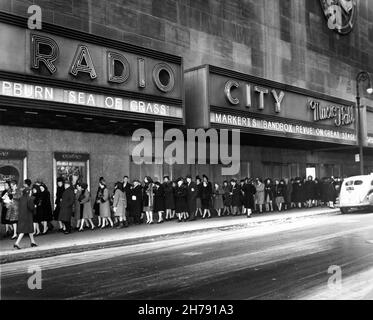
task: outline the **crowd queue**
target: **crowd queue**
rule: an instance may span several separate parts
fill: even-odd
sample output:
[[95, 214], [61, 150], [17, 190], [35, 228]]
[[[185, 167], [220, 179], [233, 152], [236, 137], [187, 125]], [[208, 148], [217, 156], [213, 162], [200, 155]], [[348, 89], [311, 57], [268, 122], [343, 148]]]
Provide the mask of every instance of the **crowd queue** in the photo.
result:
[[[128, 176], [115, 183], [113, 192], [110, 192], [104, 178], [100, 177], [96, 194], [92, 195], [86, 183], [77, 183], [73, 185], [71, 181], [58, 178], [54, 208], [52, 208], [50, 191], [42, 181], [36, 181], [33, 185], [30, 179], [25, 180], [23, 186], [18, 186], [16, 181], [7, 181], [0, 199], [1, 223], [5, 225], [6, 236], [16, 239], [14, 247], [20, 250], [20, 241], [26, 233], [30, 236], [31, 246], [37, 246], [34, 237], [48, 232], [54, 228], [50, 221], [56, 221], [60, 231], [69, 234], [74, 226], [79, 232], [87, 228], [93, 229], [109, 227], [124, 228], [132, 224], [153, 224], [175, 219], [180, 223], [190, 220], [210, 218], [213, 214], [218, 216], [233, 215], [245, 215], [250, 218], [253, 212], [261, 213], [263, 212], [288, 210], [292, 208], [307, 208], [323, 205], [334, 206], [342, 181], [338, 178], [313, 179], [313, 177], [288, 179], [257, 179], [247, 178], [240, 181], [235, 180], [224, 181], [222, 185], [216, 183], [212, 184], [206, 175], [193, 179], [189, 175], [172, 182], [168, 176], [163, 177], [163, 183], [153, 181], [151, 177], [145, 177], [142, 184], [137, 178], [130, 183]], [[77, 224], [72, 226], [72, 220]]]

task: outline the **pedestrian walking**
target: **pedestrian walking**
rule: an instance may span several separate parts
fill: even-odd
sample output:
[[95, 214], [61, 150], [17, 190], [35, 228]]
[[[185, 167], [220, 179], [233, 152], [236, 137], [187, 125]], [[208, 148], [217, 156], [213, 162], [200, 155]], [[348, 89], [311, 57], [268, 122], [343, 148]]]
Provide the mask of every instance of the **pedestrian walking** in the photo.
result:
[[261, 178], [257, 178], [256, 181], [255, 186], [256, 190], [255, 201], [256, 199], [256, 204], [259, 208], [259, 212], [262, 213], [263, 211], [263, 207], [265, 196], [264, 188], [265, 189], [264, 183], [263, 183]]
[[201, 190], [201, 200], [203, 213], [203, 217], [201, 218], [205, 219], [207, 214], [208, 214], [208, 218], [211, 218], [211, 214], [210, 207], [211, 209], [212, 191], [212, 187], [211, 182], [209, 182], [207, 175], [203, 175], [203, 178]]
[[165, 200], [165, 204], [166, 214], [165, 219], [169, 221], [172, 217], [172, 213], [175, 208], [174, 188], [173, 187], [172, 183], [169, 178], [169, 176], [164, 176], [163, 179], [163, 188]]
[[105, 179], [102, 177], [100, 177], [99, 182], [99, 190], [97, 202], [99, 203], [99, 210], [102, 223], [101, 224], [101, 229], [105, 228], [108, 225], [110, 225], [112, 229], [114, 226], [113, 222], [111, 218], [110, 201], [110, 197], [108, 188], [107, 188]]
[[153, 212], [158, 214], [158, 219], [157, 223], [163, 223], [164, 219], [163, 220], [163, 215], [165, 211], [165, 197], [163, 187], [158, 181], [154, 183], [153, 191], [154, 193], [154, 197]]
[[31, 243], [31, 247], [37, 247], [33, 236], [34, 230], [33, 222], [34, 208], [35, 210], [34, 200], [31, 195], [31, 191], [28, 187], [22, 190], [22, 195], [19, 200], [19, 214], [18, 218], [17, 227], [19, 235], [13, 247], [21, 250], [20, 243], [25, 234], [28, 234]]
[[243, 198], [244, 209], [246, 214], [247, 214], [247, 217], [250, 217], [255, 207], [255, 199], [256, 189], [252, 182], [252, 180], [248, 178], [246, 178], [244, 184], [242, 188]]
[[197, 197], [198, 193], [197, 186], [192, 180], [192, 177], [189, 175], [186, 176], [187, 184], [187, 199], [188, 211], [190, 215], [190, 220], [195, 220], [196, 218], [197, 204]]
[[180, 177], [177, 181], [177, 184], [175, 190], [175, 211], [178, 218], [178, 222], [186, 221], [187, 217], [186, 213], [188, 209], [187, 202], [187, 191], [183, 178]]

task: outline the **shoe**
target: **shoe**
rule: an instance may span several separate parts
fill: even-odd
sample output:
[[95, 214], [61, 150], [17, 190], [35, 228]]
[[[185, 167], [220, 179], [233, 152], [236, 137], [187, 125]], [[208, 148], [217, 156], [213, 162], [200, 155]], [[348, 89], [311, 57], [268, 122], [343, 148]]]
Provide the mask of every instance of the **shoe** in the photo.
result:
[[49, 230], [50, 229], [47, 229], [41, 233], [44, 235], [47, 234]]
[[81, 232], [84, 231], [83, 228], [81, 228], [77, 230], [79, 231], [77, 232]]
[[35, 243], [31, 243], [31, 247], [37, 247], [39, 246]]
[[64, 231], [65, 236], [66, 235], [71, 233], [68, 231]]
[[22, 247], [20, 247], [16, 244], [14, 244], [13, 247], [18, 250], [22, 249], [20, 248]]
[[17, 235], [14, 235], [14, 237], [13, 235], [11, 239], [13, 240], [17, 238]]

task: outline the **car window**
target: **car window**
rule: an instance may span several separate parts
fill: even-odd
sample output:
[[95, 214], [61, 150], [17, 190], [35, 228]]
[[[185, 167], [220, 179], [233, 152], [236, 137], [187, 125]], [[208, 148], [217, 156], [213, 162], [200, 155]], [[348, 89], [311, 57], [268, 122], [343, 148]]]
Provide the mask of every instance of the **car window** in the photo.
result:
[[371, 184], [373, 187], [373, 181], [372, 179]]
[[363, 181], [361, 180], [355, 180], [354, 183], [354, 185], [362, 185], [363, 183]]
[[353, 181], [351, 180], [349, 181], [348, 181], [344, 184], [347, 186], [353, 185]]

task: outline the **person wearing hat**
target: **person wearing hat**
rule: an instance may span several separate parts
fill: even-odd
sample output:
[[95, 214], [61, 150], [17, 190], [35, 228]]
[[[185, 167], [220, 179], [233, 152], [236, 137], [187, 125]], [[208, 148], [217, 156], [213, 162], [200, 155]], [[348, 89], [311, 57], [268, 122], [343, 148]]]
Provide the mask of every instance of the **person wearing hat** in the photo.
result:
[[157, 223], [161, 223], [164, 221], [163, 218], [163, 214], [165, 210], [165, 202], [164, 191], [162, 185], [158, 181], [154, 183], [153, 193], [154, 192], [154, 203], [153, 210], [155, 211], [153, 212], [158, 214], [158, 219]]
[[19, 214], [17, 227], [19, 235], [13, 247], [21, 250], [20, 243], [24, 235], [24, 234], [28, 234], [31, 242], [31, 247], [37, 247], [33, 236], [34, 232], [33, 220], [34, 208], [34, 199], [30, 195], [30, 191], [28, 187], [22, 190], [22, 195], [19, 201]]
[[141, 184], [139, 180], [135, 179], [131, 188], [131, 200], [130, 198], [131, 204], [131, 208], [134, 221], [135, 224], [140, 224], [141, 222], [141, 215], [143, 207], [142, 192], [142, 188]]
[[237, 181], [236, 179], [232, 179], [231, 182], [231, 189], [230, 194], [232, 197], [232, 214], [234, 215], [238, 215], [239, 213], [239, 209], [241, 205], [241, 189], [239, 185], [238, 186]]
[[255, 206], [255, 202], [254, 197], [256, 192], [256, 188], [255, 187], [252, 183], [251, 179], [247, 178], [246, 177], [244, 184], [242, 188], [244, 209], [246, 213], [248, 218], [250, 217]]
[[92, 201], [90, 192], [89, 192], [87, 183], [82, 183], [77, 185], [78, 191], [79, 189], [79, 195], [80, 193], [78, 200], [80, 208], [81, 217], [79, 231], [83, 231], [84, 225], [85, 224], [89, 223], [91, 226], [92, 231], [95, 227], [93, 220]]
[[200, 176], [197, 175], [196, 178], [196, 187], [197, 191], [196, 200], [196, 204], [195, 219], [198, 215], [198, 212], [202, 218], [203, 215], [202, 208], [202, 203], [201, 199], [202, 193], [202, 182]]
[[61, 201], [61, 205], [59, 215], [59, 221], [62, 221], [65, 226], [65, 230], [64, 233], [67, 234], [71, 233], [71, 220], [73, 213], [73, 208], [75, 200], [75, 195], [74, 190], [69, 180], [64, 181], [64, 187], [65, 189], [62, 195]]
[[116, 182], [114, 186], [113, 205], [113, 210], [115, 219], [118, 219], [118, 224], [117, 228], [122, 228], [126, 227], [125, 220], [126, 222], [126, 215], [127, 199], [126, 194], [122, 188], [122, 183], [118, 181], [119, 182]]
[[187, 198], [188, 212], [190, 216], [190, 220], [195, 220], [196, 213], [197, 209], [197, 203], [196, 201], [198, 192], [196, 184], [192, 181], [192, 177], [189, 175], [186, 176], [187, 186]]
[[174, 188], [173, 187], [172, 183], [169, 178], [169, 176], [164, 176], [163, 181], [163, 185], [162, 183], [164, 193], [166, 214], [165, 219], [166, 221], [171, 219], [172, 217], [172, 212], [175, 208]]
[[187, 217], [186, 213], [188, 209], [187, 204], [187, 190], [182, 177], [177, 180], [177, 184], [175, 190], [175, 211], [177, 215], [178, 219], [178, 222], [186, 221]]
[[227, 214], [225, 215], [230, 215], [231, 213], [231, 203], [232, 201], [230, 193], [230, 186], [227, 180], [225, 180], [224, 179], [222, 188], [223, 192], [223, 206], [224, 206], [223, 210], [222, 215]]
[[143, 194], [143, 198], [142, 196], [143, 202], [143, 211], [145, 211], [146, 215], [146, 223], [148, 224], [152, 224], [154, 223], [153, 218], [153, 204], [154, 200], [153, 195], [154, 197], [153, 188], [153, 182], [151, 178], [152, 177], [146, 176], [144, 179]]
[[211, 216], [210, 207], [211, 209], [212, 191], [212, 186], [211, 182], [209, 182], [207, 175], [203, 175], [203, 180], [201, 190], [201, 199], [203, 214], [202, 218], [204, 219], [206, 218], [206, 214], [208, 214], [208, 218], [212, 217]]
[[39, 187], [40, 189], [41, 210], [41, 222], [43, 226], [43, 230], [42, 234], [46, 234], [47, 233], [49, 229], [48, 225], [53, 219], [52, 207], [50, 199], [50, 193], [47, 187], [44, 183], [41, 183]]
[[61, 229], [61, 232], [64, 228], [62, 221], [59, 221], [60, 204], [61, 204], [62, 195], [64, 191], [64, 180], [62, 177], [58, 177], [57, 180], [56, 196], [55, 205], [53, 213], [53, 217], [55, 221], [58, 221], [60, 231]]
[[110, 224], [110, 225], [113, 229], [114, 225], [111, 216], [110, 204], [109, 193], [108, 189], [106, 185], [106, 181], [101, 177], [99, 181], [99, 189], [97, 201], [99, 205], [99, 210], [102, 223], [101, 224], [101, 229], [105, 228], [105, 227]]

